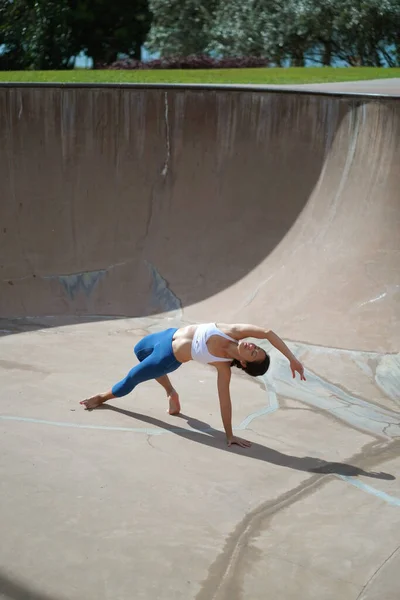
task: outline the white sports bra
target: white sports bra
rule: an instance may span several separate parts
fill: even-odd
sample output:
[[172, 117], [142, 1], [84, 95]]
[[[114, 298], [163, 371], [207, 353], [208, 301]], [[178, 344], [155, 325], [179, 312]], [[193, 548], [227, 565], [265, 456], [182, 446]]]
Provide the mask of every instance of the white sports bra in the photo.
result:
[[231, 341], [238, 342], [218, 329], [215, 323], [210, 323], [208, 324], [201, 324], [197, 326], [193, 338], [191, 349], [192, 360], [205, 364], [216, 362], [229, 362], [233, 359], [227, 358], [215, 357], [208, 351], [207, 344], [208, 339], [213, 335], [217, 335], [225, 338]]

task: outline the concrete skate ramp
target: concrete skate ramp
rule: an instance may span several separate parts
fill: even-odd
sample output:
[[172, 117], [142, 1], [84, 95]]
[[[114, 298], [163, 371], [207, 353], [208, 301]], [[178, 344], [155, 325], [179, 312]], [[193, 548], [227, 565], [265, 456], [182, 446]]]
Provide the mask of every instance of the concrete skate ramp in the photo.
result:
[[[112, 87], [0, 87], [0, 337], [0, 598], [48, 600], [399, 600], [400, 537], [399, 170], [399, 99], [285, 90]], [[287, 360], [265, 340], [259, 342], [271, 355], [271, 366], [264, 378], [253, 378], [232, 368], [232, 422], [234, 433], [252, 441], [249, 448], [228, 447], [222, 427], [214, 368], [189, 361], [170, 376], [183, 404], [180, 416], [167, 415], [165, 391], [153, 380], [93, 412], [84, 411], [78, 401], [108, 389], [137, 363], [131, 348], [145, 334], [203, 319], [221, 321], [245, 320], [275, 329], [305, 366], [306, 381], [293, 380]]]
[[399, 304], [400, 194], [400, 107], [397, 99], [232, 89], [43, 86], [6, 86], [0, 89], [0, 179], [1, 183], [0, 232], [0, 316], [10, 318], [32, 316], [139, 316], [179, 313], [186, 322], [213, 319], [225, 321], [241, 320], [271, 325], [290, 338], [337, 347], [384, 351], [397, 350], [400, 336]]

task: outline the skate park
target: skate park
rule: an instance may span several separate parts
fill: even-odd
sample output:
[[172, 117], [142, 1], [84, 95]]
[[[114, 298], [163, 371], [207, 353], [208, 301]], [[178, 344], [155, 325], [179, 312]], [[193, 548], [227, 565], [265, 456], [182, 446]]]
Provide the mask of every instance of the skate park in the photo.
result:
[[[391, 600], [399, 598], [400, 534], [400, 327], [399, 323], [400, 129], [399, 80], [323, 86], [75, 85], [4, 84], [0, 86], [1, 183], [0, 232], [0, 368], [3, 391], [0, 407], [2, 491], [1, 495], [0, 598], [17, 600], [142, 599], [257, 600], [265, 598]], [[226, 448], [213, 369], [189, 362], [171, 376], [181, 397], [182, 413], [179, 417], [168, 416], [164, 391], [153, 381], [137, 387], [131, 395], [92, 412], [82, 410], [79, 400], [108, 388], [134, 364], [133, 346], [143, 335], [169, 327], [212, 321], [253, 323], [277, 331], [305, 366], [307, 381], [293, 380], [286, 361], [271, 348], [271, 367], [265, 377], [254, 380], [239, 372], [232, 377], [233, 430], [252, 442], [251, 449]]]

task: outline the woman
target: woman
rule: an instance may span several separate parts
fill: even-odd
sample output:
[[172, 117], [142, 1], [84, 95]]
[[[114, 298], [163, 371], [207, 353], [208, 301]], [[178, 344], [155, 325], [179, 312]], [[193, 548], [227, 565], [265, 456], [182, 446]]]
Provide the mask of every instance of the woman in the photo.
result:
[[114, 385], [111, 390], [80, 402], [86, 409], [94, 409], [110, 399], [127, 395], [140, 383], [154, 378], [166, 391], [169, 402], [169, 413], [176, 416], [181, 410], [178, 394], [172, 385], [167, 373], [173, 372], [183, 363], [193, 360], [205, 364], [209, 364], [217, 369], [217, 383], [221, 414], [228, 445], [237, 444], [242, 447], [251, 446], [249, 442], [233, 435], [231, 422], [232, 412], [230, 393], [231, 366], [236, 366], [252, 376], [262, 376], [268, 369], [270, 362], [268, 354], [261, 348], [252, 343], [244, 342], [246, 338], [266, 339], [289, 360], [293, 376], [298, 372], [301, 380], [305, 380], [303, 367], [279, 336], [274, 333], [253, 325], [241, 324], [209, 324], [191, 325], [177, 329], [173, 328], [149, 335], [140, 340], [134, 349], [136, 355], [140, 363], [131, 369], [125, 378]]

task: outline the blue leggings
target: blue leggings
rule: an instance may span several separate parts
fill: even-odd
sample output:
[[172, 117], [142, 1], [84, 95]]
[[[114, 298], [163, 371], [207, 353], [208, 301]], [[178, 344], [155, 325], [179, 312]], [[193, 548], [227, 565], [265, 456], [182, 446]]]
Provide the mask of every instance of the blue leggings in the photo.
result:
[[158, 378], [177, 369], [182, 363], [175, 358], [172, 347], [172, 342], [173, 336], [177, 329], [171, 328], [160, 332], [149, 335], [140, 340], [133, 350], [141, 363], [131, 369], [125, 378], [114, 385], [111, 390], [113, 395], [117, 397], [121, 397], [130, 393], [138, 384], [148, 380]]

